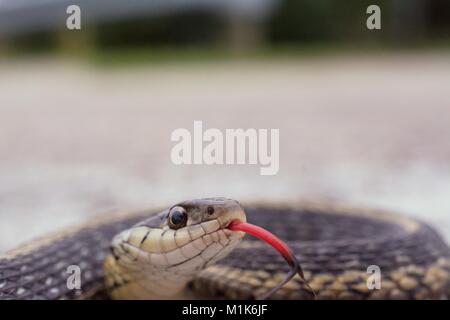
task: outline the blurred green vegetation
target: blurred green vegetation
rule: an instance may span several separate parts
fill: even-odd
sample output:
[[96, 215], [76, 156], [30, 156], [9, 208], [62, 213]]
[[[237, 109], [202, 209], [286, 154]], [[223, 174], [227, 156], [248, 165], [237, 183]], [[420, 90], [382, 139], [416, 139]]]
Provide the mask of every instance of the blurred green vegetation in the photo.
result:
[[[383, 0], [379, 1], [357, 0], [284, 0], [270, 18], [263, 22], [258, 22], [235, 19], [199, 10], [158, 17], [151, 17], [104, 23], [86, 26], [80, 31], [69, 31], [65, 30], [27, 34], [6, 40], [7, 55], [16, 56], [43, 54], [67, 55], [86, 58], [96, 63], [115, 64], [151, 61], [157, 62], [178, 60], [189, 61], [204, 61], [233, 58], [248, 59], [278, 56], [289, 57], [353, 50], [359, 51], [380, 49], [398, 49], [438, 47], [448, 48], [450, 44], [450, 0]], [[366, 25], [366, 8], [371, 4], [380, 5], [382, 12], [382, 30], [367, 30]]]

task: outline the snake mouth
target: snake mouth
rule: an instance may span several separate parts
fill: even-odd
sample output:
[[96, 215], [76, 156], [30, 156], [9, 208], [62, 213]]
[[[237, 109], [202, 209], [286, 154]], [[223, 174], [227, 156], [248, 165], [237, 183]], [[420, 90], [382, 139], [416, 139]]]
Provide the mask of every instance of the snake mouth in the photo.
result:
[[242, 207], [238, 204], [232, 204], [234, 205], [227, 208], [228, 209], [226, 213], [216, 218], [219, 223], [221, 229], [230, 231], [234, 231], [229, 228], [231, 224], [238, 222], [243, 223], [247, 221], [245, 212]]
[[244, 223], [247, 221], [243, 221], [240, 219], [234, 219], [230, 221], [225, 225], [224, 229], [227, 229], [233, 231], [240, 231], [238, 230], [234, 230], [234, 226], [238, 225], [239, 224]]

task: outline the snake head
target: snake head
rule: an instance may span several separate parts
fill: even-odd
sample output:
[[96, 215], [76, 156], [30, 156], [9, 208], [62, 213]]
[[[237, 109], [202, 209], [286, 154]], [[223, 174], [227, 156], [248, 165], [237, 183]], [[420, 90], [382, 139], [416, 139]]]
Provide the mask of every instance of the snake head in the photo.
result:
[[[113, 256], [123, 273], [127, 274], [130, 279], [130, 283], [135, 282], [144, 291], [149, 293], [149, 298], [153, 295], [172, 296], [183, 289], [200, 271], [223, 258], [235, 248], [245, 233], [228, 229], [229, 224], [233, 221], [247, 222], [244, 210], [236, 200], [224, 198], [208, 198], [185, 201], [176, 204], [158, 214], [153, 216], [122, 232], [115, 237], [112, 242], [112, 247]], [[139, 296], [144, 296], [143, 292], [139, 292]]]

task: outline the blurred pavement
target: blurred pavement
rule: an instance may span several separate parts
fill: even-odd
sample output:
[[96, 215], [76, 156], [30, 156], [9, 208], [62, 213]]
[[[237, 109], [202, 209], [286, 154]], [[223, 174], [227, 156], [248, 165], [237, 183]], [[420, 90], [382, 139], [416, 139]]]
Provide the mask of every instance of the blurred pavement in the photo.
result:
[[[32, 238], [85, 220], [101, 212], [166, 205], [192, 197], [225, 196], [244, 201], [263, 200], [267, 201], [328, 200], [350, 204], [392, 209], [429, 221], [450, 241], [450, 55], [442, 53], [365, 56], [305, 59], [301, 60], [172, 64], [105, 69], [64, 61], [37, 60], [0, 63], [0, 252]], [[170, 162], [170, 133], [177, 128], [193, 128], [193, 120], [203, 120], [206, 128], [280, 128], [280, 172], [274, 176], [259, 176], [259, 166], [176, 166]]]

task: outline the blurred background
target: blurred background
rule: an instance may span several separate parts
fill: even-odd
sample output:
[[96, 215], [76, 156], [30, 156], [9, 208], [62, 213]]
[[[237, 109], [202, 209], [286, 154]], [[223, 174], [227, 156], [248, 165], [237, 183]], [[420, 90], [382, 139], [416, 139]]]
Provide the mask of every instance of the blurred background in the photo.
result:
[[[427, 221], [450, 241], [450, 4], [447, 0], [338, 1], [333, 0], [175, 0], [127, 1], [0, 0], [0, 253], [28, 240], [112, 210], [127, 210], [162, 206], [193, 197], [222, 196], [235, 198], [244, 203], [260, 201], [271, 202], [322, 201], [389, 209]], [[170, 160], [171, 132], [178, 128], [193, 129], [193, 120], [202, 120], [205, 128], [280, 128], [280, 170], [276, 176], [259, 176], [259, 166], [236, 165], [232, 166], [175, 166]], [[67, 8], [72, 3], [81, 7], [81, 30], [66, 29]], [[368, 30], [366, 8], [373, 3], [381, 7], [381, 30]]]

